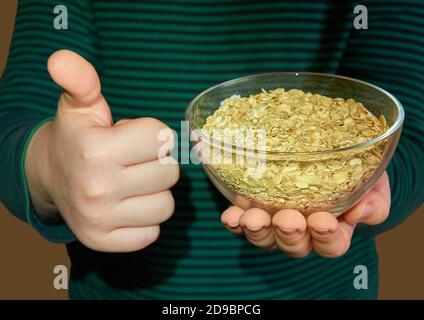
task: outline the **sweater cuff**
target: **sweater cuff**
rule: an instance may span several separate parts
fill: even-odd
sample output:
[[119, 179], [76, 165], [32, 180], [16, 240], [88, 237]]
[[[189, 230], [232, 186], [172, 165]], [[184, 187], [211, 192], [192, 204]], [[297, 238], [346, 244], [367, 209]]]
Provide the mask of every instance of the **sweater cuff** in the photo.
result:
[[73, 241], [76, 239], [72, 232], [65, 222], [63, 222], [56, 224], [47, 224], [40, 219], [33, 206], [31, 200], [28, 185], [25, 174], [25, 156], [30, 140], [38, 129], [47, 122], [52, 120], [54, 118], [51, 117], [40, 122], [31, 130], [24, 140], [21, 154], [19, 155], [20, 169], [18, 181], [22, 187], [24, 199], [25, 220], [46, 239], [52, 242], [59, 243], [68, 243]]

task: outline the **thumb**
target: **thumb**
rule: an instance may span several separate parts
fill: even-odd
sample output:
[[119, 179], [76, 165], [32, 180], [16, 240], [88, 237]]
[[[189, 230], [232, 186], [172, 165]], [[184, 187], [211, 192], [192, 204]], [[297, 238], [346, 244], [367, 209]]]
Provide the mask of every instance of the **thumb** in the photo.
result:
[[346, 222], [353, 224], [360, 222], [365, 224], [374, 225], [381, 223], [386, 220], [389, 214], [391, 201], [389, 179], [386, 171], [383, 174], [375, 184], [354, 207], [350, 209], [343, 215]]
[[94, 114], [99, 125], [106, 126], [111, 125], [112, 121], [111, 113], [108, 105], [101, 93], [101, 86], [98, 74], [93, 66], [89, 62], [79, 55], [74, 52], [67, 50], [58, 50], [49, 57], [47, 66], [50, 75], [54, 82], [64, 89], [59, 106], [64, 109], [87, 108]]

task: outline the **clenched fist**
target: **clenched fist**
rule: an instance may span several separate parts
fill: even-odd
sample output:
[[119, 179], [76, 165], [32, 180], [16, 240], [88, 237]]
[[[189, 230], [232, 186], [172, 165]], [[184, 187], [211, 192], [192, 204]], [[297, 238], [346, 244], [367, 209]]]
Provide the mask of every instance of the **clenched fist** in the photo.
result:
[[114, 125], [108, 104], [102, 95], [99, 78], [93, 66], [77, 54], [66, 50], [61, 50], [53, 54], [48, 60], [48, 70], [52, 78], [64, 91], [60, 98], [55, 119], [39, 128], [30, 142], [25, 159], [25, 169], [33, 205], [42, 219], [48, 220], [60, 214], [80, 241], [85, 245], [95, 250], [111, 252], [124, 252], [142, 249], [156, 240], [159, 235], [159, 225], [170, 217], [174, 210], [174, 200], [169, 190], [179, 179], [179, 169], [175, 161], [159, 161], [159, 150], [165, 143], [158, 140], [159, 132], [170, 129], [158, 120], [147, 118], [117, 121]]

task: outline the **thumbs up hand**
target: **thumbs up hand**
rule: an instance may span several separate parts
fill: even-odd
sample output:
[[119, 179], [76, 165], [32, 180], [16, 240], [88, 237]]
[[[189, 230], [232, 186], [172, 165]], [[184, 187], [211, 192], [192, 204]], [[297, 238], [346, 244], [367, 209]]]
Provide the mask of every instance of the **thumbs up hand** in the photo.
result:
[[159, 150], [163, 144], [158, 137], [161, 130], [170, 130], [167, 126], [158, 120], [150, 118], [142, 118], [131, 120], [121, 120], [114, 124], [108, 104], [102, 95], [99, 78], [93, 66], [77, 54], [66, 50], [61, 50], [53, 54], [48, 60], [48, 70], [53, 80], [64, 89], [59, 101], [55, 119], [39, 128], [30, 141], [25, 158], [25, 171], [33, 204], [40, 217], [45, 220], [54, 219], [59, 213], [79, 240], [86, 246], [98, 251], [115, 252], [125, 252], [139, 250], [154, 242], [159, 237], [159, 225], [170, 217], [174, 210], [174, 201], [170, 189], [179, 179], [179, 169], [175, 161], [159, 161]]

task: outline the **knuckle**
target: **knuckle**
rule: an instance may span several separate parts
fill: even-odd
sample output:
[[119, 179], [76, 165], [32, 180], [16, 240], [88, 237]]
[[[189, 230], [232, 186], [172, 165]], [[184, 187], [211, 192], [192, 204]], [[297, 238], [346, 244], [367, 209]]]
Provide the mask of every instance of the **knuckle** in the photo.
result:
[[159, 120], [155, 118], [147, 117], [145, 117], [140, 119], [141, 124], [148, 126], [152, 128], [156, 128], [159, 131], [163, 129], [169, 128], [166, 124]]
[[158, 240], [160, 233], [160, 227], [158, 226], [153, 226], [149, 227], [146, 227], [146, 229], [142, 230], [139, 237], [136, 239], [134, 239], [123, 246], [119, 251], [124, 252], [131, 252], [140, 250], [145, 248], [151, 244]]
[[163, 222], [169, 219], [172, 215], [174, 211], [175, 207], [175, 202], [171, 192], [169, 190], [164, 192], [161, 198], [162, 198], [160, 202], [160, 207], [162, 218], [162, 222]]
[[174, 149], [175, 145], [175, 137], [172, 130], [168, 127], [164, 127], [166, 128], [162, 128], [159, 130], [157, 132], [158, 141], [161, 142], [165, 142], [168, 147], [169, 147], [169, 151], [171, 151]]
[[104, 136], [104, 132], [100, 133], [98, 132], [87, 132], [87, 134], [80, 134], [77, 142], [79, 146], [80, 154], [80, 158], [84, 161], [92, 161], [100, 158], [105, 155], [107, 149], [103, 147], [104, 145], [104, 141], [107, 137]]
[[149, 229], [143, 242], [143, 247], [145, 247], [158, 240], [160, 233], [160, 228], [159, 226], [155, 226], [150, 228]]
[[176, 164], [171, 164], [172, 167], [170, 177], [170, 181], [172, 186], [175, 185], [178, 181], [180, 177], [180, 170], [178, 165]]
[[99, 210], [99, 208], [95, 209], [89, 206], [86, 207], [88, 208], [81, 212], [81, 216], [86, 226], [92, 228], [101, 228], [105, 229], [109, 227], [110, 227], [110, 221], [109, 216], [110, 216], [109, 212], [105, 212], [104, 210]]
[[[94, 207], [93, 206], [86, 203], [80, 203], [75, 213], [75, 216], [81, 226], [81, 228], [93, 229], [97, 228], [97, 216], [95, 212], [92, 207]], [[88, 230], [87, 232], [84, 233], [88, 233]]]
[[390, 211], [390, 206], [385, 202], [376, 202], [371, 204], [370, 203], [371, 209], [371, 214], [367, 215], [366, 219], [365, 217], [363, 221], [363, 222], [370, 225], [375, 225], [379, 224], [383, 222], [388, 218]]
[[154, 118], [146, 117], [144, 118], [142, 118], [138, 119], [139, 125], [144, 128], [149, 130], [149, 131], [157, 134], [162, 131], [165, 130], [171, 130], [166, 124], [159, 120]]
[[167, 147], [169, 147], [169, 152], [173, 149], [175, 145], [175, 138], [172, 129], [167, 126], [166, 124], [159, 120], [154, 118], [140, 118], [140, 124], [144, 129], [149, 131], [155, 138], [159, 142], [165, 142]]
[[97, 158], [98, 157], [98, 153], [92, 148], [83, 146], [81, 151], [80, 158], [84, 161], [91, 161]]
[[89, 179], [85, 179], [83, 183], [81, 183], [80, 190], [82, 196], [84, 200], [89, 201], [95, 201], [100, 199], [106, 195], [107, 193], [107, 189], [105, 186], [105, 184], [97, 179], [91, 178], [87, 178]]
[[81, 234], [77, 235], [78, 240], [85, 246], [93, 250], [103, 252], [108, 251], [108, 247], [105, 235], [102, 233], [92, 228], [89, 228], [91, 229], [82, 232]]
[[379, 224], [383, 222], [388, 218], [389, 212], [389, 208], [384, 206], [375, 211], [375, 213], [371, 218], [369, 222], [369, 224], [375, 225]]
[[391, 204], [387, 203], [382, 207], [381, 218], [381, 222], [385, 221], [388, 217], [390, 213], [390, 205]]

